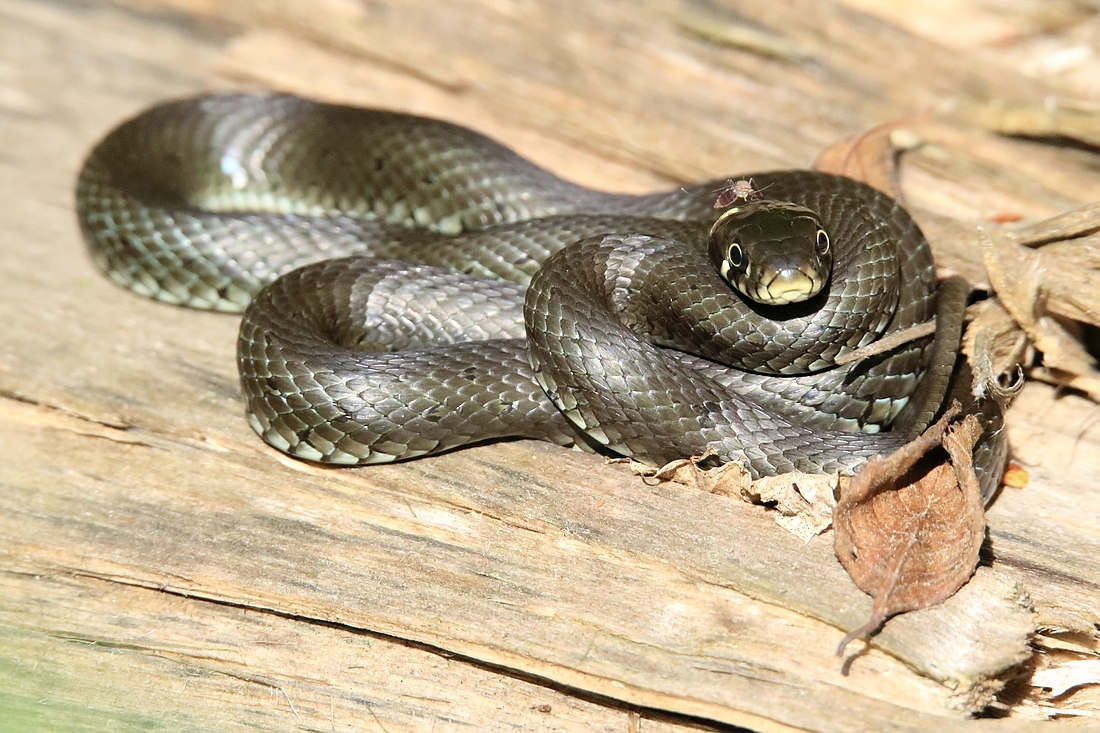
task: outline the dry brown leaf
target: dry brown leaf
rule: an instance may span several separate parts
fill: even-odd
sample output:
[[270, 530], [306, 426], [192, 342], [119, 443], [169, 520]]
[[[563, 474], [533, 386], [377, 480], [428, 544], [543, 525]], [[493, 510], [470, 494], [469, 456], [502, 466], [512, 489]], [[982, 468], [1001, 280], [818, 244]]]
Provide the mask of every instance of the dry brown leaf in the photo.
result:
[[1039, 282], [1040, 258], [1038, 252], [1014, 243], [999, 233], [980, 230], [983, 235], [980, 239], [984, 263], [992, 285], [1003, 305], [1017, 323], [1027, 332], [1034, 325], [1039, 294]]
[[752, 480], [748, 469], [743, 463], [735, 462], [724, 464], [716, 468], [706, 470], [705, 474], [708, 482], [708, 491], [720, 495], [744, 498], [746, 490], [751, 486]]
[[716, 467], [703, 468], [699, 465], [717, 454], [714, 450], [708, 450], [702, 454], [669, 462], [660, 467], [654, 467], [630, 458], [610, 459], [614, 463], [628, 463], [632, 473], [653, 484], [669, 481], [712, 493], [728, 496], [740, 496], [742, 491], [751, 485], [751, 477], [747, 468], [740, 462], [729, 462]]
[[[1068, 329], [1051, 314], [1100, 325], [1100, 267], [1088, 267], [1092, 256], [1100, 260], [1100, 252], [1094, 252], [1091, 241], [1084, 240], [1074, 249], [1067, 243], [1047, 252], [1047, 248], [1036, 250], [1022, 246], [997, 233], [987, 233], [981, 239], [983, 258], [991, 283], [1004, 307], [1043, 356], [1043, 369], [1033, 375], [1086, 391], [1094, 400], [1100, 400], [1100, 375], [1094, 359]], [[1075, 259], [1075, 253], [1085, 257]]]
[[1004, 406], [1023, 385], [1019, 378], [1007, 385], [1002, 377], [1012, 374], [1018, 377], [1028, 351], [1029, 344], [1028, 337], [997, 299], [987, 299], [968, 307], [967, 316], [970, 321], [964, 333], [961, 348], [969, 363], [973, 373], [972, 386], [973, 395], [981, 400], [989, 392]]
[[778, 524], [807, 542], [830, 526], [836, 501], [835, 494], [840, 478], [837, 473], [824, 475], [795, 472], [753, 480], [747, 468], [741, 462], [731, 462], [715, 467], [700, 467], [701, 463], [716, 454], [709, 450], [700, 456], [675, 460], [657, 468], [629, 459], [612, 459], [616, 462], [627, 462], [634, 474], [654, 483], [669, 481], [716, 494], [740, 498], [749, 503], [766, 504], [776, 509], [775, 519]]
[[1100, 327], [1100, 239], [1094, 236], [1050, 244], [1041, 248], [1039, 252], [1041, 262], [1039, 287], [1045, 307], [1051, 314]]
[[806, 542], [827, 529], [831, 525], [836, 502], [835, 495], [840, 479], [839, 474], [808, 474], [797, 471], [777, 476], [763, 477], [754, 481], [741, 491], [742, 498], [751, 503], [774, 505], [778, 513], [774, 519], [777, 523]]
[[867, 184], [890, 196], [900, 202], [904, 201], [899, 183], [897, 157], [899, 151], [914, 148], [920, 145], [919, 137], [904, 127], [918, 118], [903, 118], [874, 127], [855, 136], [837, 142], [829, 146], [819, 155], [814, 164], [814, 170], [846, 176]]
[[[1026, 330], [1028, 321], [1048, 313], [1100, 327], [1100, 236], [1080, 236], [1100, 227], [1100, 205], [1092, 205], [1053, 218], [1016, 232], [984, 232], [980, 240], [984, 261], [992, 283], [1008, 309]], [[1022, 246], [1037, 239], [1049, 243], [1039, 248]]]
[[[947, 426], [957, 413], [957, 406], [918, 438], [889, 456], [871, 458], [842, 492], [834, 514], [835, 552], [856, 585], [874, 598], [872, 614], [867, 623], [846, 635], [837, 652], [841, 655], [849, 641], [874, 634], [891, 615], [941, 603], [955, 593], [973, 574], [984, 533], [984, 509], [971, 459], [972, 450], [981, 433], [981, 423], [971, 414], [955, 425]], [[927, 470], [921, 460], [940, 444], [948, 451], [951, 463], [940, 462]]]

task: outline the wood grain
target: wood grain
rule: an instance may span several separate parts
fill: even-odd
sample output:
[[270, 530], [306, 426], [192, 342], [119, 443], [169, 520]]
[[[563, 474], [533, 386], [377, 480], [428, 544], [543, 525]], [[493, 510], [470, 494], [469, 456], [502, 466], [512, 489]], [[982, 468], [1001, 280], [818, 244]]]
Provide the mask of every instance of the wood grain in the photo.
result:
[[[759, 731], [1025, 730], [1060, 706], [1097, 711], [1089, 692], [1052, 702], [1026, 683], [1028, 670], [1050, 661], [1031, 646], [1041, 628], [1073, 637], [1087, 656], [1100, 622], [1100, 502], [1094, 490], [1100, 460], [1089, 402], [1030, 384], [1011, 413], [1015, 453], [1032, 473], [1028, 489], [1005, 490], [989, 514], [991, 558], [967, 587], [942, 607], [899, 617], [844, 669], [832, 653], [840, 637], [867, 617], [871, 604], [843, 574], [826, 536], [805, 544], [777, 528], [766, 510], [681, 487], [645, 485], [621, 467], [544, 444], [512, 442], [394, 466], [352, 470], [322, 469], [286, 459], [263, 446], [244, 423], [234, 367], [235, 318], [149, 303], [109, 284], [86, 261], [73, 215], [72, 188], [83, 154], [114, 123], [157, 100], [207, 89], [267, 87], [444, 117], [483, 130], [565, 176], [598, 187], [637, 191], [746, 170], [807, 165], [828, 143], [876, 124], [936, 108], [960, 93], [1032, 100], [1058, 89], [1056, 80], [1024, 77], [1009, 57], [945, 47], [845, 3], [537, 3], [501, 0], [436, 3], [131, 1], [100, 3], [0, 0], [0, 194], [0, 324], [0, 635], [7, 651], [0, 667], [0, 709], [29, 730], [157, 729], [492, 730], [678, 730], [741, 725]], [[1036, 218], [1100, 197], [1089, 151], [1004, 139], [933, 117], [915, 128], [928, 144], [907, 158], [902, 182], [922, 222], [970, 223], [1008, 208]], [[934, 244], [942, 263], [980, 278], [979, 258], [942, 238]], [[1022, 719], [969, 720], [992, 702]], [[751, 29], [750, 35], [699, 32], [699, 26]]]

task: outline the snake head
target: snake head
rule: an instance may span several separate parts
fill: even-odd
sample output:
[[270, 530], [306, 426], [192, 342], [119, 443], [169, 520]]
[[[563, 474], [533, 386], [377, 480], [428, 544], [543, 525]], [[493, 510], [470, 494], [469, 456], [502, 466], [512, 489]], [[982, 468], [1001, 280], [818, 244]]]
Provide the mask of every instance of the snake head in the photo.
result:
[[833, 260], [830, 237], [822, 221], [812, 210], [792, 203], [766, 200], [752, 202], [730, 208], [720, 216], [711, 228], [709, 250], [711, 260], [723, 278], [736, 290], [749, 299], [763, 305], [784, 305], [805, 301], [817, 295], [828, 280], [831, 273]]

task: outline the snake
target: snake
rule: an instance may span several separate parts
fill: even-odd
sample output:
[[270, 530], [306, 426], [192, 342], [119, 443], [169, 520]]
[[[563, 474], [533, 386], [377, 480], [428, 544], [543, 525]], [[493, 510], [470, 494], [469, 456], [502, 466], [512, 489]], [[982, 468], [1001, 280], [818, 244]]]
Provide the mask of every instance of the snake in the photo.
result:
[[[847, 177], [805, 170], [765, 171], [642, 195], [606, 193], [568, 182], [482, 134], [440, 119], [320, 102], [280, 93], [222, 93], [160, 103], [121, 123], [95, 146], [85, 161], [75, 190], [78, 216], [92, 259], [115, 283], [147, 297], [189, 307], [243, 313], [236, 350], [249, 424], [272, 447], [303, 460], [347, 466], [398, 461], [505, 438], [535, 438], [634, 458], [652, 465], [706, 453], [719, 462], [743, 461], [754, 477], [789, 472], [852, 472], [871, 456], [894, 451], [925, 428], [941, 410], [958, 365], [959, 300], [938, 289], [931, 249], [916, 223], [891, 197]], [[844, 354], [935, 318], [936, 335], [908, 341], [884, 353], [842, 365]], [[998, 415], [986, 408], [987, 456], [979, 463], [985, 485], [997, 482], [1005, 454]]]

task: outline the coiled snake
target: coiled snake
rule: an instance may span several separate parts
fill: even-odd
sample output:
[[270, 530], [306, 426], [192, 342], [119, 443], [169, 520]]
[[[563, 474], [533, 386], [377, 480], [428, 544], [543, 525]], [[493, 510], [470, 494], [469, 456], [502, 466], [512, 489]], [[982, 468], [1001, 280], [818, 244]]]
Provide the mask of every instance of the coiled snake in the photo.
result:
[[933, 263], [927, 243], [909, 216], [888, 197], [850, 179], [803, 171], [752, 174], [750, 187], [724, 212], [714, 207], [721, 181], [645, 196], [610, 195], [569, 184], [477, 133], [438, 120], [318, 103], [287, 95], [211, 95], [157, 106], [113, 130], [87, 158], [77, 188], [78, 215], [95, 261], [117, 283], [160, 301], [244, 313], [237, 358], [250, 423], [269, 444], [302, 459], [339, 464], [373, 463], [426, 455], [474, 442], [513, 436], [595, 445], [654, 464], [713, 450], [722, 461], [744, 458], [753, 473], [850, 470], [871, 455], [892, 450], [921, 430], [940, 407], [956, 356], [958, 319], [938, 318], [949, 346], [925, 338], [841, 368], [835, 359], [881, 336], [933, 318], [937, 305]]

